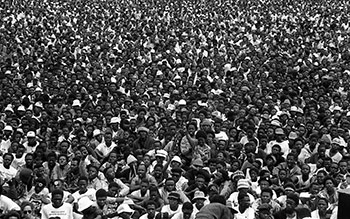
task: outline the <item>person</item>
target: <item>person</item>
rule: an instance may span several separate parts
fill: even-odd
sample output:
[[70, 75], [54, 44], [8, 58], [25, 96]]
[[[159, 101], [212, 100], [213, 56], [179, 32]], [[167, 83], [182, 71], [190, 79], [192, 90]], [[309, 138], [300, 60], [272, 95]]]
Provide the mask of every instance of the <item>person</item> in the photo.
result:
[[244, 219], [242, 218], [250, 219], [254, 219], [255, 217], [255, 212], [253, 208], [251, 207], [250, 206], [250, 199], [247, 193], [243, 191], [240, 191], [238, 195], [238, 207], [236, 207], [236, 209], [237, 213], [234, 216], [235, 219]]
[[19, 211], [21, 210], [19, 206], [12, 200], [3, 194], [3, 187], [4, 186], [0, 185], [0, 208], [2, 212], [0, 213], [5, 214], [12, 210]]
[[311, 212], [311, 217], [316, 219], [331, 218], [336, 218], [336, 213], [334, 212], [330, 209], [328, 209], [329, 205], [329, 203], [327, 199], [323, 197], [319, 197], [317, 201], [317, 209]]
[[89, 199], [87, 196], [80, 198], [77, 204], [78, 205], [78, 209], [77, 210], [84, 216], [81, 218], [86, 219], [101, 219], [102, 217], [102, 211], [100, 210], [95, 206], [94, 207], [94, 202]]
[[25, 201], [23, 203], [22, 201], [20, 208], [21, 206], [21, 212], [23, 217], [29, 219], [36, 219], [40, 218], [39, 215], [34, 212], [34, 205], [32, 203]]
[[301, 219], [305, 217], [311, 217], [311, 213], [309, 209], [305, 208], [297, 208], [297, 207], [299, 203], [299, 198], [297, 194], [293, 193], [287, 195], [286, 206], [286, 208], [279, 211], [273, 214], [274, 218], [277, 219], [297, 218], [299, 218]]
[[234, 214], [234, 213], [238, 212], [233, 209], [232, 208], [232, 203], [229, 203], [229, 208], [226, 204], [225, 199], [224, 197], [219, 195], [214, 195], [210, 201], [210, 204], [206, 205], [196, 214], [195, 219], [214, 219], [218, 218], [225, 219], [232, 219]]
[[172, 219], [193, 219], [195, 218], [193, 212], [193, 206], [190, 202], [186, 202], [184, 203], [183, 203], [181, 212], [177, 213], [173, 215]]
[[73, 217], [73, 208], [71, 204], [63, 202], [63, 191], [61, 190], [54, 190], [52, 193], [51, 203], [42, 207], [41, 212], [41, 218], [44, 219], [48, 219], [54, 217], [58, 217], [62, 219], [72, 219]]
[[159, 213], [160, 212], [156, 211], [157, 205], [154, 201], [150, 200], [146, 202], [146, 207], [147, 213], [143, 214], [140, 218], [141, 219], [155, 219], [156, 217]]
[[258, 219], [273, 219], [273, 216], [271, 212], [271, 207], [268, 203], [264, 203], [259, 206], [257, 211], [256, 214], [255, 218]]
[[204, 194], [204, 192], [200, 191], [196, 191], [194, 195], [194, 199], [193, 197], [192, 202], [194, 202], [193, 207], [193, 214], [195, 215], [200, 211], [203, 206], [204, 208], [204, 204], [207, 199]]
[[169, 204], [163, 206], [161, 210], [162, 213], [168, 213], [170, 218], [174, 216], [176, 213], [180, 213], [183, 205], [181, 203], [180, 195], [176, 192], [170, 192], [168, 196]]

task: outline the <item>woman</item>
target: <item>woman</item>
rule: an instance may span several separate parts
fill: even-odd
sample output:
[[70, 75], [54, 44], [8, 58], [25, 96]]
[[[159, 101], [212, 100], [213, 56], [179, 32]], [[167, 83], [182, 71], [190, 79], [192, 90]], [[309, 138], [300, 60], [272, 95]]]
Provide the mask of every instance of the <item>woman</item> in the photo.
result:
[[22, 201], [21, 208], [22, 218], [29, 219], [39, 219], [40, 217], [34, 213], [34, 206], [31, 202], [25, 201], [23, 203]]
[[326, 198], [329, 202], [330, 205], [332, 205], [336, 206], [338, 202], [338, 194], [336, 186], [335, 181], [332, 177], [328, 176], [324, 178], [324, 189], [321, 190], [319, 194], [319, 196]]

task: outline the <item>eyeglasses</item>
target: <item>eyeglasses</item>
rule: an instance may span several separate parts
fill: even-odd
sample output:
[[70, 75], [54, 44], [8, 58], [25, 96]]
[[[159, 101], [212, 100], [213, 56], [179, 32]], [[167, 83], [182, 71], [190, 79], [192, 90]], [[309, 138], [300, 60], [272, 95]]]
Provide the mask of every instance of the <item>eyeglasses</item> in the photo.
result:
[[33, 212], [29, 210], [27, 211], [23, 211], [24, 214], [31, 214]]

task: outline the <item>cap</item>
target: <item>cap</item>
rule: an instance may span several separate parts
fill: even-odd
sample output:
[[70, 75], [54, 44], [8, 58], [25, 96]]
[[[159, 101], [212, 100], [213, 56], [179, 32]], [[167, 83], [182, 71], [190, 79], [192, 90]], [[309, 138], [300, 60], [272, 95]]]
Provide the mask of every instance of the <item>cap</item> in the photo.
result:
[[292, 140], [294, 140], [298, 138], [298, 136], [296, 132], [290, 132], [288, 138]]
[[5, 111], [9, 111], [13, 113], [14, 113], [14, 111], [11, 106], [8, 105], [4, 110]]
[[78, 200], [78, 211], [81, 212], [87, 209], [93, 205], [94, 203], [91, 199], [86, 196], [83, 197]]
[[139, 127], [137, 131], [140, 132], [142, 132], [143, 131], [148, 133], [149, 131], [149, 129], [145, 127]]
[[27, 138], [33, 137], [32, 138], [36, 137], [35, 132], [33, 131], [29, 131], [26, 136], [27, 136]]
[[93, 132], [93, 137], [95, 137], [101, 134], [102, 134], [100, 130], [99, 129], [95, 129]]
[[334, 144], [341, 145], [341, 140], [338, 138], [334, 138], [331, 142], [331, 144]]
[[275, 134], [278, 135], [283, 135], [284, 133], [283, 129], [281, 128], [276, 128], [275, 130]]
[[36, 107], [40, 107], [39, 108], [43, 109], [43, 104], [41, 102], [37, 102], [33, 105]]
[[179, 201], [180, 199], [180, 194], [176, 192], [172, 192], [168, 195], [168, 199], [175, 199]]
[[112, 117], [110, 123], [111, 124], [113, 124], [120, 123], [121, 119], [118, 117]]
[[127, 162], [128, 165], [132, 163], [137, 161], [137, 160], [134, 156], [130, 154], [127, 158], [126, 162]]
[[81, 107], [81, 105], [80, 100], [77, 99], [73, 101], [72, 106], [75, 107], [73, 106]]
[[248, 189], [250, 188], [249, 181], [246, 179], [240, 179], [237, 184], [237, 189]]
[[196, 191], [194, 194], [194, 198], [191, 200], [194, 201], [198, 199], [204, 199], [205, 201], [206, 198], [204, 194], [204, 192], [200, 191]]
[[294, 201], [297, 206], [299, 203], [299, 196], [297, 194], [293, 193], [289, 193], [287, 196], [287, 199], [290, 199]]
[[181, 164], [182, 164], [182, 161], [180, 157], [178, 156], [174, 156], [171, 161], [172, 162], [177, 162]]
[[9, 131], [13, 132], [13, 128], [11, 126], [7, 125], [6, 125], [3, 130], [5, 131]]
[[198, 159], [193, 160], [192, 165], [195, 166], [203, 167], [204, 166], [203, 162], [200, 158], [196, 158]]
[[154, 155], [157, 157], [161, 157], [166, 158], [168, 154], [166, 151], [161, 149], [162, 150], [157, 150], [157, 153]]
[[204, 125], [212, 125], [211, 121], [208, 119], [204, 119], [201, 124]]
[[186, 101], [183, 99], [181, 99], [178, 103], [178, 105], [185, 106], [186, 106]]
[[25, 111], [25, 107], [22, 105], [20, 105], [17, 109], [17, 111]]

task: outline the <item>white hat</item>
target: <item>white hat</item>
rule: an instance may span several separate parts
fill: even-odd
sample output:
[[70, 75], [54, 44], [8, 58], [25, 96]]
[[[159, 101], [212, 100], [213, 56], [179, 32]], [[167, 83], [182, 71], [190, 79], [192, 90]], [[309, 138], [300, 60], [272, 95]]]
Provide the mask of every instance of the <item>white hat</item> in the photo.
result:
[[25, 111], [25, 107], [22, 105], [20, 105], [17, 109], [17, 111]]
[[204, 196], [204, 192], [200, 191], [196, 191], [194, 194], [194, 198], [191, 200], [194, 201], [197, 199], [206, 199], [205, 194]]
[[178, 156], [174, 156], [171, 161], [172, 163], [174, 161], [179, 163], [182, 164], [182, 161], [180, 157]]
[[35, 90], [35, 92], [42, 92], [42, 89], [39, 87], [38, 86]]
[[178, 102], [178, 106], [179, 105], [185, 106], [186, 105], [186, 101], [183, 99], [182, 99]]
[[118, 206], [117, 211], [119, 214], [124, 213], [124, 212], [127, 213], [132, 213], [133, 215], [134, 211], [134, 210], [130, 208], [131, 207], [127, 204], [122, 204]]
[[36, 136], [34, 131], [29, 131], [26, 136], [29, 137], [35, 137]]
[[332, 144], [342, 145], [342, 143], [340, 139], [338, 138], [334, 138], [331, 143]]
[[5, 131], [9, 131], [13, 132], [13, 128], [11, 126], [7, 125], [6, 125], [3, 130]]
[[11, 72], [12, 71], [8, 70], [5, 72], [5, 76], [7, 74], [11, 74]]
[[170, 98], [170, 94], [168, 93], [166, 93], [162, 96], [165, 98]]
[[240, 179], [237, 184], [237, 189], [245, 188], [249, 189], [250, 187], [249, 183], [247, 179]]
[[36, 107], [38, 107], [43, 109], [43, 104], [41, 102], [37, 102], [33, 105]]
[[76, 106], [81, 107], [81, 105], [80, 101], [77, 99], [73, 101], [72, 106]]
[[9, 111], [13, 113], [14, 113], [14, 111], [11, 106], [8, 105], [4, 110], [5, 111]]
[[102, 134], [100, 130], [99, 129], [95, 129], [93, 132], [93, 137], [95, 137], [101, 134]]
[[113, 124], [120, 123], [121, 119], [118, 117], [112, 117], [110, 123]]
[[78, 211], [81, 212], [87, 209], [93, 205], [94, 203], [91, 199], [86, 196], [85, 196], [81, 198], [80, 198], [78, 202]]
[[157, 150], [157, 153], [154, 155], [157, 157], [161, 157], [166, 158], [168, 154], [166, 151], [161, 149], [162, 150]]
[[134, 156], [130, 154], [127, 158], [126, 162], [127, 162], [128, 165], [132, 163], [137, 161], [137, 160]]

